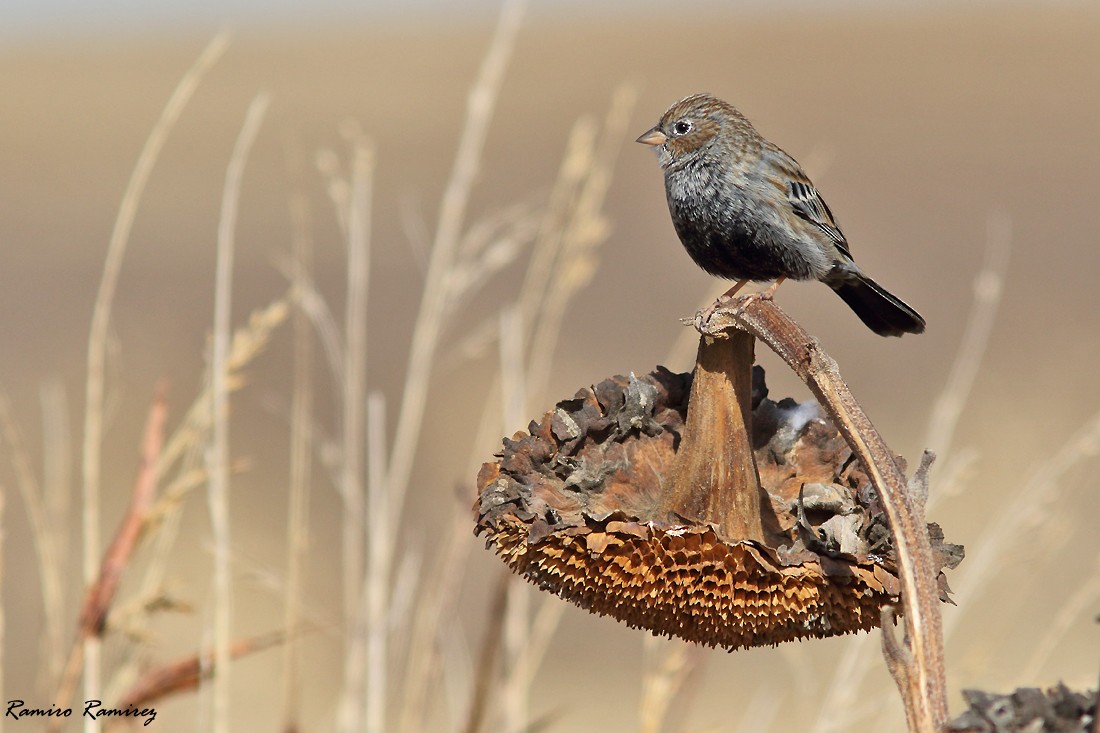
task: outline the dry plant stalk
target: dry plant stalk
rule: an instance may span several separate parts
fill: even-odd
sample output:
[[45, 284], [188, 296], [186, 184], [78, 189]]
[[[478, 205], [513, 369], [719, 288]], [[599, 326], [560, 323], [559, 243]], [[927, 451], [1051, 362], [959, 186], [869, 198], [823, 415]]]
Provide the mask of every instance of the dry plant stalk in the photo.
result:
[[384, 719], [384, 669], [381, 678], [374, 658], [378, 658], [376, 628], [385, 626], [383, 619], [375, 623], [376, 604], [370, 602], [369, 596], [378, 594], [379, 581], [374, 579], [374, 568], [368, 569], [365, 577], [363, 568], [365, 530], [370, 520], [369, 536], [375, 541], [375, 524], [387, 526], [390, 518], [367, 511], [363, 481], [364, 449], [367, 439], [365, 432], [365, 405], [367, 353], [367, 305], [370, 265], [370, 219], [374, 156], [369, 142], [357, 135], [352, 140], [353, 149], [350, 178], [342, 214], [347, 242], [347, 284], [340, 378], [340, 430], [339, 493], [344, 506], [341, 543], [345, 636], [346, 640], [344, 690], [340, 700], [339, 725], [342, 731], [377, 730], [379, 715]]
[[[155, 668], [149, 671], [121, 697], [117, 707], [143, 707], [174, 694], [197, 689], [201, 680], [211, 677], [216, 670], [217, 655], [215, 650], [208, 650], [200, 654], [191, 655]], [[229, 659], [236, 659], [271, 647], [283, 642], [287, 638], [281, 631], [265, 635], [232, 641], [229, 646]]]
[[[1011, 248], [1011, 220], [1005, 212], [993, 210], [989, 214], [982, 266], [973, 280], [973, 299], [962, 338], [944, 387], [933, 406], [923, 445], [936, 455], [939, 467], [937, 492], [929, 497], [926, 512], [945, 497], [961, 491], [961, 476], [972, 463], [976, 455], [973, 450], [961, 449], [954, 445], [957, 426], [967, 404], [982, 362], [1004, 293]], [[876, 713], [859, 704], [862, 681], [875, 666], [877, 656], [865, 647], [870, 637], [859, 637], [848, 644], [833, 675], [832, 682], [821, 697], [818, 717], [808, 733], [834, 733], [854, 727], [859, 716], [872, 716]], [[997, 556], [996, 541], [983, 540], [976, 543], [965, 567], [953, 577], [953, 585], [963, 592], [974, 592], [970, 578], [985, 582], [996, 575], [980, 563], [981, 555]], [[1017, 534], [1006, 527], [1003, 519], [990, 522], [989, 527], [1006, 529], [1000, 533], [1001, 544]], [[953, 621], [962, 615], [953, 614], [944, 619], [943, 629], [945, 640], [950, 639]], [[1012, 517], [1031, 514], [1025, 507], [1006, 515]], [[1025, 484], [1019, 495], [1034, 496], [1033, 488]]]
[[231, 524], [229, 498], [229, 426], [228, 403], [232, 388], [228, 368], [232, 340], [231, 323], [232, 271], [235, 252], [235, 233], [241, 184], [247, 159], [269, 105], [269, 97], [264, 93], [255, 97], [250, 105], [230, 158], [223, 191], [221, 217], [219, 222], [216, 261], [213, 335], [210, 362], [210, 383], [212, 430], [206, 454], [208, 481], [208, 502], [214, 546], [214, 593], [213, 630], [216, 663], [213, 684], [212, 728], [218, 733], [228, 733], [230, 706], [230, 658], [233, 589], [231, 569]]
[[[767, 542], [777, 529], [768, 494], [761, 487], [752, 445], [752, 366], [754, 359], [754, 339], [746, 333], [734, 332], [718, 343], [706, 338], [700, 345], [691, 391], [706, 398], [692, 399], [682, 434], [682, 447], [669, 471], [668, 479], [657, 505], [657, 515], [674, 513], [684, 517], [714, 524], [724, 537]], [[727, 491], [712, 491], [715, 486], [729, 487]], [[717, 460], [717, 456], [729, 456], [731, 460]]]
[[[538, 232], [520, 296], [519, 310], [523, 325], [518, 332], [534, 334], [525, 346], [521, 391], [529, 395], [540, 393], [541, 375], [550, 364], [565, 305], [593, 270], [597, 246], [607, 237], [601, 210], [605, 192], [634, 94], [622, 90], [616, 95], [602, 132], [597, 136], [594, 125], [582, 120], [575, 128], [548, 206], [538, 217]], [[439, 561], [430, 578], [421, 583], [421, 598], [411, 623], [409, 646], [405, 660], [397, 731], [419, 731], [439, 687], [438, 678], [442, 673], [440, 639], [456, 602], [469, 547], [465, 517], [456, 517], [447, 531], [438, 553]], [[448, 191], [457, 183], [469, 187], [467, 147], [481, 144], [491, 108], [484, 105], [484, 96], [497, 94], [504, 60], [499, 48], [513, 41], [495, 40], [471, 96], [463, 137]], [[561, 611], [556, 605], [544, 605], [536, 614], [524, 654], [527, 660], [517, 660], [527, 679], [534, 673]], [[414, 445], [400, 436], [407, 411], [418, 406], [420, 398], [402, 402], [386, 489], [394, 494], [392, 516], [400, 515], [403, 485], [394, 479], [408, 477], [401, 455]], [[484, 267], [471, 259], [477, 252], [459, 250], [457, 258], [438, 249], [441, 240], [437, 235], [431, 258], [446, 256], [455, 261], [450, 270], [460, 272], [475, 264], [481, 271], [500, 267], [491, 260]], [[493, 426], [478, 432], [480, 445], [499, 434], [499, 406], [488, 401], [480, 425]], [[511, 38], [516, 32], [518, 4], [504, 7], [497, 33]], [[513, 240], [526, 236], [527, 222], [520, 221], [500, 236]], [[440, 295], [432, 292], [431, 266], [417, 328], [429, 309], [426, 301]], [[410, 383], [416, 372], [410, 368], [406, 373], [406, 395], [424, 389], [426, 385]], [[483, 332], [497, 336], [497, 317]], [[450, 304], [468, 295], [462, 291], [451, 294]], [[459, 191], [454, 196], [465, 204], [469, 191]], [[455, 211], [446, 201], [440, 215]], [[509, 246], [509, 257], [515, 257], [516, 248]], [[424, 328], [439, 328], [426, 320]]]
[[9, 401], [4, 391], [0, 389], [0, 444], [6, 445], [16, 485], [25, 508], [38, 561], [42, 598], [50, 650], [49, 661], [55, 675], [57, 671], [56, 667], [64, 661], [64, 623], [62, 615], [63, 588], [61, 574], [63, 565], [58, 558], [62, 557], [59, 532], [50, 529], [52, 525], [65, 526], [63, 522], [51, 522], [51, 513], [31, 465], [31, 459], [24, 445], [19, 429], [11, 413]]
[[[340, 396], [348, 412], [332, 445], [344, 456], [328, 463], [346, 497], [344, 580], [348, 637], [343, 688], [338, 705], [339, 730], [380, 730], [395, 717], [398, 730], [419, 730], [438, 690], [437, 677], [450, 672], [440, 664], [440, 637], [458, 593], [465, 551], [464, 525], [457, 521], [440, 548], [438, 582], [411, 580], [395, 563], [401, 539], [392, 529], [400, 523], [428, 403], [428, 390], [453, 312], [493, 275], [515, 261], [526, 243], [538, 237], [518, 306], [506, 333], [536, 333], [535, 341], [519, 344], [515, 369], [507, 376], [517, 378], [506, 390], [519, 402], [525, 401], [531, 384], [545, 379], [567, 301], [593, 274], [597, 246], [606, 239], [607, 225], [601, 210], [633, 96], [628, 90], [617, 93], [602, 134], [595, 124], [579, 124], [545, 216], [531, 206], [515, 207], [485, 225], [470, 225], [468, 210], [495, 105], [522, 20], [524, 3], [516, 0], [504, 4], [497, 28], [468, 99], [463, 129], [451, 174], [441, 201], [424, 290], [413, 334], [392, 445], [386, 449], [384, 403], [378, 395], [367, 392], [367, 411], [362, 412], [366, 328], [356, 323], [366, 292], [365, 238], [369, 224], [369, 155], [356, 148], [352, 175], [341, 173], [335, 153], [318, 156], [342, 231], [350, 242], [359, 235], [361, 247], [349, 247], [349, 295], [345, 321], [339, 324], [305, 272], [294, 279], [298, 302], [315, 326], [336, 382], [354, 387]], [[512, 722], [518, 729], [528, 728], [523, 699], [561, 611], [557, 604], [545, 604], [533, 617], [512, 607], [515, 644], [505, 646], [506, 663], [519, 670], [510, 694], [516, 712]], [[409, 594], [413, 583], [420, 598], [414, 614], [401, 614], [402, 583]], [[403, 659], [403, 683], [393, 683], [393, 660]], [[367, 471], [365, 522], [362, 476]], [[367, 447], [366, 461], [353, 452]]]
[[[75, 688], [84, 657], [86, 639], [101, 637], [106, 627], [106, 619], [117, 591], [122, 573], [129, 561], [140, 538], [153, 503], [157, 480], [156, 468], [164, 443], [165, 424], [167, 416], [167, 403], [161, 391], [153, 401], [145, 428], [140, 465], [131, 495], [130, 505], [110, 545], [102, 557], [96, 579], [87, 590], [80, 613], [78, 630], [55, 699], [57, 708], [66, 708]], [[48, 730], [58, 730], [63, 719], [51, 719]]]
[[[346, 388], [343, 397], [347, 418], [341, 428], [343, 453], [340, 482], [347, 507], [344, 532], [344, 600], [348, 645], [343, 686], [338, 706], [338, 730], [377, 732], [384, 730], [390, 716], [387, 709], [395, 686], [390, 680], [387, 620], [393, 609], [394, 560], [398, 539], [390, 528], [400, 522], [422, 428], [429, 387], [444, 324], [457, 299], [452, 276], [464, 264], [460, 247], [470, 198], [495, 105], [522, 17], [524, 3], [512, 0], [503, 6], [497, 28], [467, 100], [466, 118], [452, 170], [442, 198], [423, 292], [412, 339], [392, 448], [385, 452], [383, 401], [371, 395], [367, 413], [362, 408], [365, 381], [365, 317], [369, 214], [370, 152], [364, 148], [357, 149], [355, 182], [350, 187], [330, 176], [330, 191], [349, 241], [349, 293], [345, 340], [342, 345], [325, 305], [309, 291], [303, 305], [318, 324], [334, 372]], [[368, 484], [364, 500], [362, 446], [369, 447]], [[403, 719], [423, 713], [423, 706], [417, 705], [413, 711], [403, 710]], [[409, 668], [425, 657], [412, 650]], [[371, 542], [363, 553], [365, 531]], [[370, 508], [364, 523], [364, 505]], [[426, 675], [417, 674], [417, 685]]]
[[[150, 599], [163, 599], [163, 584], [169, 554], [178, 536], [180, 517], [190, 492], [206, 484], [207, 472], [202, 466], [201, 452], [207, 443], [212, 419], [210, 386], [208, 382], [192, 401], [181, 422], [171, 434], [156, 460], [155, 473], [160, 491], [157, 499], [146, 515], [141, 537], [151, 542], [150, 559], [135, 595], [138, 600], [128, 602], [125, 606], [147, 609]], [[246, 384], [243, 372], [263, 351], [277, 328], [287, 319], [288, 297], [281, 297], [252, 312], [246, 325], [238, 327], [234, 333], [227, 365], [230, 389], [237, 390]], [[111, 676], [110, 684], [104, 691], [105, 698], [113, 698], [132, 685], [141, 673], [138, 653], [152, 616], [144, 611], [128, 618], [118, 651], [120, 661]]]
[[[283, 682], [282, 689], [284, 730], [289, 731], [298, 729], [301, 692], [300, 643], [289, 636], [299, 623], [309, 538], [310, 480], [312, 473], [311, 449], [313, 444], [311, 417], [313, 402], [313, 353], [310, 347], [312, 332], [305, 309], [297, 308], [293, 320], [293, 378], [290, 427], [290, 447], [287, 530], [288, 550], [284, 599], [283, 631], [288, 639], [283, 651]], [[298, 290], [312, 263], [312, 242], [308, 233], [308, 210], [304, 195], [292, 199], [293, 247], [296, 267], [292, 282]]]
[[[765, 342], [807, 384], [864, 464], [886, 511], [897, 555], [906, 630], [904, 643], [898, 642], [890, 631], [893, 610], [883, 610], [883, 648], [885, 659], [902, 696], [909, 728], [914, 733], [939, 733], [948, 717], [947, 693], [943, 657], [943, 633], [938, 605], [940, 595], [929, 536], [924, 524], [923, 499], [927, 497], [927, 473], [932, 457], [927, 453], [911, 487], [889, 449], [841, 379], [836, 362], [823, 351], [818, 343], [770, 300], [755, 296], [744, 296], [732, 306], [717, 309], [707, 321], [697, 316], [696, 326], [701, 333], [718, 336], [732, 329], [745, 331]], [[922, 501], [914, 501], [914, 492]]]
[[662, 643], [654, 637], [646, 637], [644, 647], [646, 658], [655, 657], [656, 664], [643, 672], [641, 699], [639, 710], [639, 733], [661, 733], [666, 730], [666, 723], [674, 701], [685, 689], [690, 678], [697, 672], [698, 663], [693, 646], [683, 643], [677, 643], [661, 655], [655, 654], [657, 645]]
[[496, 666], [500, 654], [502, 635], [499, 630], [504, 622], [509, 588], [512, 576], [503, 571], [499, 576], [491, 596], [491, 601], [487, 616], [487, 625], [477, 659], [474, 675], [474, 687], [465, 722], [461, 729], [463, 733], [478, 733], [482, 728], [487, 712], [491, 692], [496, 681]]
[[[111, 235], [103, 272], [95, 301], [89, 335], [87, 362], [84, 439], [82, 450], [82, 525], [83, 577], [88, 586], [95, 582], [96, 564], [101, 552], [100, 529], [100, 467], [104, 414], [105, 377], [109, 323], [118, 280], [133, 224], [148, 180], [167, 138], [202, 79], [228, 47], [229, 33], [222, 32], [210, 42], [179, 82], [141, 151], [123, 197]], [[87, 699], [98, 698], [100, 686], [100, 651], [96, 636], [87, 637], [84, 675], [85, 694]]]

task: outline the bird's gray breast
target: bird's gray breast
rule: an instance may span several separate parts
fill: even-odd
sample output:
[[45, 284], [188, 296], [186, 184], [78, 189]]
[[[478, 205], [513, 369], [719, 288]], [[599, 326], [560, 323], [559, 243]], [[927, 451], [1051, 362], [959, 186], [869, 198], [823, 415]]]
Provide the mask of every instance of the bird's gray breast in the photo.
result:
[[675, 228], [683, 245], [696, 264], [711, 274], [729, 279], [772, 280], [782, 276], [798, 279], [817, 278], [819, 252], [808, 253], [805, 242], [800, 244], [774, 203], [762, 200], [752, 180], [704, 160], [696, 160], [693, 164], [666, 171], [666, 193]]

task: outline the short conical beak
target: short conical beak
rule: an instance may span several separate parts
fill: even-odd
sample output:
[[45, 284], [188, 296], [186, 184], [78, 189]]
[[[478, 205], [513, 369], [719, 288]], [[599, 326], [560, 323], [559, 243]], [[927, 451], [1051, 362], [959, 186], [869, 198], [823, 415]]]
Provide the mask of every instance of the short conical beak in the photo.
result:
[[652, 146], [660, 145], [665, 143], [667, 139], [666, 135], [660, 131], [657, 127], [654, 127], [642, 134], [636, 141], [636, 142]]

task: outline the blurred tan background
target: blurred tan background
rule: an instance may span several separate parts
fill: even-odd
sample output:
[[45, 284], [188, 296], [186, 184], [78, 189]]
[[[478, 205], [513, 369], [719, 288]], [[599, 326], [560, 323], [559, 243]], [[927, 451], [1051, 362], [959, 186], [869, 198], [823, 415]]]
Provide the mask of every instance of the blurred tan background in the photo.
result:
[[[706, 90], [733, 102], [769, 137], [801, 161], [837, 214], [864, 269], [923, 312], [927, 334], [886, 341], [867, 331], [835, 296], [817, 284], [786, 284], [778, 301], [825, 344], [886, 440], [913, 465], [926, 445], [930, 417], [962, 343], [990, 226], [1010, 222], [1010, 257], [1001, 302], [985, 354], [944, 461], [967, 459], [952, 495], [941, 498], [930, 516], [972, 555], [1018, 493], [1053, 475], [1052, 499], [1026, 508], [1028, 522], [997, 545], [973, 593], [957, 582], [946, 655], [955, 711], [964, 687], [1096, 686], [1100, 593], [1087, 584], [1098, 576], [1096, 434], [1055, 460], [1100, 408], [1095, 381], [1100, 352], [1096, 211], [1100, 196], [1100, 7], [1036, 2], [966, 7], [760, 6], [533, 7], [528, 10], [500, 91], [467, 221], [471, 224], [511, 203], [545, 201], [576, 118], [604, 115], [616, 88], [627, 81], [639, 91], [605, 204], [611, 227], [595, 280], [570, 303], [547, 391], [529, 417], [609, 374], [691, 368], [679, 323], [724, 288], [694, 267], [674, 237], [654, 156], [633, 141], [676, 98]], [[258, 91], [273, 99], [245, 171], [232, 302], [237, 323], [282, 292], [287, 284], [275, 265], [291, 253], [290, 197], [308, 197], [318, 286], [342, 313], [344, 246], [314, 158], [319, 149], [348, 152], [341, 128], [352, 120], [376, 143], [367, 384], [386, 396], [392, 430], [431, 236], [461, 127], [465, 100], [493, 30], [492, 9], [459, 21], [395, 16], [382, 22], [241, 26], [171, 134], [140, 205], [114, 308], [104, 460], [104, 531], [109, 537], [125, 505], [147, 404], [159, 379], [168, 377], [175, 420], [201, 387], [212, 313], [214, 249], [226, 164], [248, 104]], [[69, 32], [7, 39], [0, 49], [0, 345], [0, 380], [36, 471], [44, 464], [40, 389], [60, 384], [70, 407], [72, 492], [66, 597], [73, 619], [79, 594], [79, 447], [88, 325], [114, 217], [138, 153], [174, 86], [212, 34], [193, 26], [185, 32]], [[234, 478], [235, 632], [243, 636], [279, 628], [285, 552], [289, 330], [286, 326], [250, 371], [250, 386], [233, 398], [232, 452], [250, 468]], [[850, 637], [795, 648], [703, 653], [678, 717], [684, 730], [785, 730], [814, 724]], [[497, 357], [486, 356], [438, 365], [406, 512], [397, 531], [403, 549], [431, 567], [449, 517], [469, 510], [470, 468], [497, 448], [473, 439]], [[637, 730], [643, 634], [568, 606], [531, 691], [531, 714], [552, 716], [548, 730]], [[3, 497], [4, 698], [47, 704], [55, 684], [44, 675], [37, 560], [6, 452], [0, 470]], [[194, 610], [160, 617], [147, 644], [150, 665], [208, 646], [211, 554], [205, 500], [192, 496], [165, 583]], [[319, 621], [339, 624], [338, 497], [320, 468], [315, 470], [306, 593]], [[335, 730], [334, 702], [343, 670], [342, 640], [330, 627], [311, 636], [303, 662], [303, 730]], [[281, 720], [279, 653], [266, 651], [235, 666], [233, 725], [275, 731]], [[489, 593], [500, 566], [474, 536], [449, 647], [468, 668], [481, 640]], [[449, 322], [440, 353], [453, 355], [463, 334], [517, 294], [523, 264], [518, 262]], [[208, 713], [201, 691], [157, 704], [159, 731], [202, 730]], [[858, 706], [880, 699], [889, 727], [903, 722], [894, 687], [879, 663]], [[464, 691], [440, 685], [432, 730], [456, 725]], [[773, 395], [806, 396], [777, 361], [762, 353]], [[318, 381], [318, 422], [333, 424], [331, 385]], [[842, 730], [886, 730], [867, 717]]]

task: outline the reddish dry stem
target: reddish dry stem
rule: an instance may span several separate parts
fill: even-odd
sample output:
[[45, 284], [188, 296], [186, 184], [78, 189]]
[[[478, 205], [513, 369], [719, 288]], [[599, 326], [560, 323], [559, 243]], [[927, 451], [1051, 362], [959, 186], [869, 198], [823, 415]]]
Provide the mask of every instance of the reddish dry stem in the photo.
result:
[[[196, 689], [202, 679], [210, 675], [214, 668], [214, 656], [212, 651], [207, 651], [200, 654], [192, 655], [161, 666], [149, 671], [123, 695], [118, 704], [121, 709], [130, 706], [141, 707], [175, 693]], [[281, 631], [269, 634], [235, 641], [230, 646], [230, 656], [234, 659], [269, 648], [284, 641], [285, 636]]]
[[155, 399], [149, 414], [144, 434], [142, 456], [129, 507], [110, 545], [104, 555], [97, 580], [87, 593], [81, 614], [81, 624], [84, 635], [98, 635], [102, 633], [106, 617], [118, 588], [122, 574], [136, 546], [154, 499], [157, 478], [156, 467], [163, 445], [168, 405], [161, 391]]
[[87, 639], [101, 635], [105, 626], [105, 621], [118, 588], [122, 574], [138, 542], [153, 502], [157, 478], [155, 469], [163, 446], [167, 409], [164, 387], [160, 386], [150, 408], [145, 427], [138, 473], [132, 490], [129, 508], [103, 557], [97, 579], [87, 590], [80, 613], [77, 634], [63, 673], [56, 699], [57, 707], [66, 707], [75, 687], [83, 660], [84, 643]]

